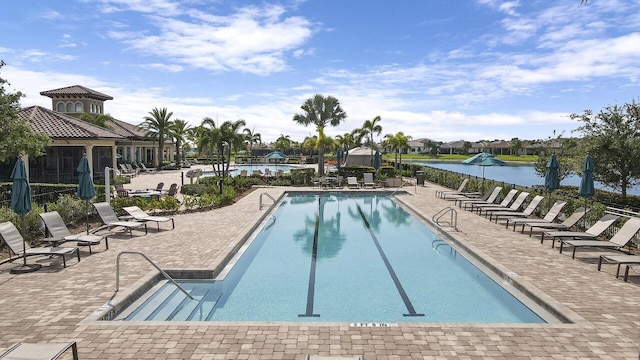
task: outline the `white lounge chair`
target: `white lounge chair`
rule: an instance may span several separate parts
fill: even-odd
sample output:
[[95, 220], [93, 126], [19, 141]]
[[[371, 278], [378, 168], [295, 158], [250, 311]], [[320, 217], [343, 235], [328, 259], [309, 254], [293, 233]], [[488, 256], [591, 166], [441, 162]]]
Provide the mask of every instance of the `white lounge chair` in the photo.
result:
[[36, 256], [40, 255], [47, 256], [57, 255], [62, 257], [63, 261], [63, 267], [66, 267], [66, 260], [65, 255], [76, 253], [78, 261], [80, 261], [80, 255], [78, 248], [64, 247], [48, 247], [32, 248], [23, 238], [12, 222], [5, 222], [0, 224], [0, 235], [7, 245], [12, 254], [16, 255], [16, 257], [11, 256], [7, 259], [3, 260], [0, 264], [11, 262], [15, 260], [30, 256]]
[[173, 217], [155, 216], [150, 215], [145, 212], [137, 206], [132, 206], [128, 207], [124, 207], [123, 209], [132, 216], [135, 220], [143, 222], [156, 222], [159, 230], [159, 222], [166, 222], [171, 221], [172, 229], [174, 229], [175, 225]]
[[615, 214], [606, 214], [589, 228], [583, 232], [567, 231], [550, 231], [542, 233], [542, 241], [544, 241], [545, 236], [552, 238], [552, 247], [555, 247], [555, 239], [595, 239], [599, 236], [617, 220], [618, 220], [620, 216]]
[[99, 216], [105, 227], [109, 230], [113, 229], [111, 228], [121, 227], [127, 230], [132, 238], [132, 229], [137, 228], [144, 227], [145, 234], [149, 233], [145, 222], [133, 221], [124, 221], [120, 220], [113, 209], [110, 204], [106, 202], [101, 203], [95, 203], [93, 204]]
[[470, 207], [474, 204], [493, 204], [496, 200], [502, 190], [502, 187], [496, 186], [489, 195], [486, 199], [470, 198], [466, 198], [456, 199], [456, 203], [459, 207], [464, 208]]
[[106, 235], [99, 235], [82, 233], [76, 234], [71, 234], [60, 214], [56, 211], [51, 211], [38, 214], [45, 224], [47, 232], [52, 236], [42, 240], [48, 242], [50, 242], [55, 246], [67, 242], [75, 242], [79, 245], [87, 245], [91, 255], [92, 251], [91, 246], [99, 244], [103, 240], [105, 240], [106, 249], [108, 249], [108, 240]]
[[[573, 213], [560, 223], [550, 222], [546, 221], [547, 217], [546, 215], [544, 219], [515, 219], [514, 224], [514, 232], [517, 224], [521, 224], [522, 228], [521, 233], [524, 233], [525, 226], [530, 226], [529, 237], [531, 237], [534, 228], [541, 228], [547, 230], [561, 230], [568, 231], [577, 224], [579, 220], [583, 218], [589, 209], [585, 210], [584, 206], [579, 208], [575, 209]], [[517, 220], [524, 220], [518, 223]]]
[[374, 188], [375, 186], [374, 180], [373, 177], [373, 173], [363, 173], [363, 187], [368, 187]]
[[474, 211], [481, 215], [482, 209], [507, 209], [511, 203], [518, 191], [517, 189], [511, 189], [499, 204], [489, 203], [471, 203], [471, 211]]
[[355, 189], [359, 188], [359, 184], [356, 177], [347, 177], [347, 184], [348, 188], [355, 188]]
[[461, 182], [457, 190], [437, 190], [436, 189], [435, 196], [438, 197], [442, 198], [448, 195], [454, 195], [463, 194], [463, 191], [467, 184], [469, 180], [470, 179], [466, 178]]
[[[558, 200], [552, 206], [547, 213], [543, 218], [529, 219], [531, 218], [517, 218], [507, 219], [506, 228], [508, 228], [509, 224], [512, 223], [515, 231], [516, 224], [529, 223], [542, 223], [540, 224], [552, 223], [557, 217], [566, 204], [566, 201]], [[523, 227], [524, 230], [524, 224]]]
[[562, 253], [564, 244], [565, 245], [573, 246], [572, 258], [575, 258], [576, 249], [581, 247], [600, 248], [613, 249], [617, 250], [622, 248], [628, 244], [640, 229], [640, 218], [631, 218], [625, 222], [625, 223], [611, 239], [607, 241], [593, 240], [584, 240], [576, 239], [578, 240], [562, 239], [560, 245], [560, 253]]
[[28, 343], [20, 342], [10, 347], [1, 354], [0, 355], [0, 359], [11, 360], [55, 360], [60, 358], [71, 349], [73, 360], [78, 360], [78, 351], [76, 341], [66, 343]]
[[499, 218], [507, 219], [507, 221], [512, 218], [519, 218], [528, 217], [532, 215], [544, 197], [540, 195], [536, 195], [532, 200], [526, 208], [522, 212], [512, 211], [499, 211], [490, 213], [489, 219], [490, 221], [494, 219], [497, 224]]
[[508, 207], [496, 206], [492, 206], [488, 205], [480, 209], [479, 214], [483, 214], [481, 213], [484, 212], [485, 217], [489, 215], [494, 212], [505, 211], [518, 211], [525, 201], [529, 194], [528, 192], [521, 192], [515, 200]]
[[620, 270], [622, 265], [640, 265], [640, 256], [636, 255], [626, 254], [602, 254], [599, 258], [598, 267], [598, 271], [601, 271], [602, 264], [606, 262], [606, 263], [617, 264], [616, 278], [620, 278], [619, 277]]

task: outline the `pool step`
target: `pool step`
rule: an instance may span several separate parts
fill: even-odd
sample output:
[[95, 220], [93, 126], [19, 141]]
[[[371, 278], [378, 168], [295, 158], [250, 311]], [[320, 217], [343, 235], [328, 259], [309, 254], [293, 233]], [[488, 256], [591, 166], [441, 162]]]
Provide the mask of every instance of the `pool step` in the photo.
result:
[[185, 320], [206, 320], [210, 315], [218, 300], [222, 295], [222, 286], [213, 286], [203, 287], [200, 283], [194, 282], [185, 282], [180, 284], [195, 300], [190, 299], [173, 284], [166, 282], [158, 289], [156, 289], [154, 293], [126, 318], [126, 320], [146, 320], [150, 321]]

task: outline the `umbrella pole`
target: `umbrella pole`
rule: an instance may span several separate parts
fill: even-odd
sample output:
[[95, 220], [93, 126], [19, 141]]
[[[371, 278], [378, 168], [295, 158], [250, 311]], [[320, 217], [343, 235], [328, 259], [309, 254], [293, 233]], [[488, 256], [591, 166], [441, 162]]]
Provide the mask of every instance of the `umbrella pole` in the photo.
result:
[[89, 234], [89, 221], [88, 204], [88, 200], [85, 200], [85, 205], [86, 223], [86, 230], [88, 236]]

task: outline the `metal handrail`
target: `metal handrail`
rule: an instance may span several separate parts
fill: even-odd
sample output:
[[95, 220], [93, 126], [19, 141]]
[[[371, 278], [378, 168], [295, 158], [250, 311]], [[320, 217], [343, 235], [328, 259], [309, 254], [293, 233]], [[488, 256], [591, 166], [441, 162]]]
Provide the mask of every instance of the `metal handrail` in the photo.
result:
[[[457, 211], [455, 208], [451, 207], [446, 207], [433, 215], [432, 220], [435, 223], [440, 226], [447, 225], [454, 228], [457, 231], [459, 231], [457, 227]], [[447, 214], [448, 213], [450, 214], [450, 218], [449, 222], [440, 222], [440, 219]]]
[[164, 271], [160, 268], [149, 258], [145, 254], [141, 252], [135, 251], [122, 251], [117, 255], [116, 276], [116, 288], [115, 292], [117, 293], [119, 291], [119, 287], [120, 259], [121, 255], [126, 254], [136, 254], [140, 255], [145, 259], [153, 266], [166, 278], [171, 282], [188, 297], [192, 300], [196, 300], [172, 278]]
[[275, 215], [272, 215], [269, 219], [269, 220], [273, 220], [272, 222], [267, 224], [266, 226], [265, 224], [265, 229], [266, 229], [273, 225], [274, 223], [275, 225], [276, 220], [277, 220]]
[[[401, 184], [388, 196], [390, 197], [392, 196], [398, 191], [406, 184], [414, 184], [412, 183], [404, 180], [402, 176], [401, 179]], [[416, 180], [415, 189], [416, 194], [417, 192], [417, 182]]]
[[259, 201], [259, 210], [262, 210], [263, 208], [263, 195], [265, 195], [273, 201], [274, 204], [276, 202], [275, 198], [270, 195], [269, 193], [264, 192], [260, 194]]

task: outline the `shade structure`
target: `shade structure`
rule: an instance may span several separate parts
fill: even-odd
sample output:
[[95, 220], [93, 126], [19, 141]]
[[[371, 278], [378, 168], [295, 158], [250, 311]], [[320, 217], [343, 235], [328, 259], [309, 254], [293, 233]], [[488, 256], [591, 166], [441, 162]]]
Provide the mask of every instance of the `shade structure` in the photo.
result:
[[357, 165], [370, 166], [372, 165], [373, 161], [372, 155], [373, 153], [372, 149], [368, 147], [356, 147], [345, 151], [345, 160], [344, 165], [347, 166]]
[[[13, 168], [11, 175], [12, 182], [11, 201], [10, 208], [20, 216], [24, 216], [32, 210], [31, 197], [31, 191], [27, 176], [26, 167], [22, 158], [19, 158]], [[11, 273], [24, 273], [38, 270], [41, 266], [38, 264], [27, 264], [25, 251], [26, 249], [26, 242], [25, 235], [23, 232], [23, 265], [10, 270]]]
[[87, 218], [87, 234], [89, 234], [89, 200], [95, 196], [96, 196], [96, 190], [93, 184], [93, 179], [91, 176], [91, 169], [89, 166], [89, 161], [86, 154], [80, 159], [80, 163], [78, 166], [78, 197], [85, 201], [85, 211]]
[[490, 166], [505, 166], [507, 163], [497, 158], [492, 154], [483, 152], [475, 155], [462, 161], [463, 164], [474, 165], [481, 166], [483, 171], [482, 176], [482, 187], [484, 190], [485, 167]]
[[547, 163], [547, 171], [545, 177], [545, 182], [544, 187], [550, 192], [554, 190], [559, 188], [560, 184], [558, 169], [558, 164], [557, 159], [555, 154], [552, 154], [550, 158]]
[[373, 162], [372, 166], [376, 169], [380, 168], [381, 164], [381, 155], [379, 151], [377, 150], [376, 150], [374, 155]]
[[277, 151], [274, 151], [270, 153], [266, 155], [265, 154], [265, 158], [270, 159], [285, 159], [286, 157], [286, 155], [281, 152]]

